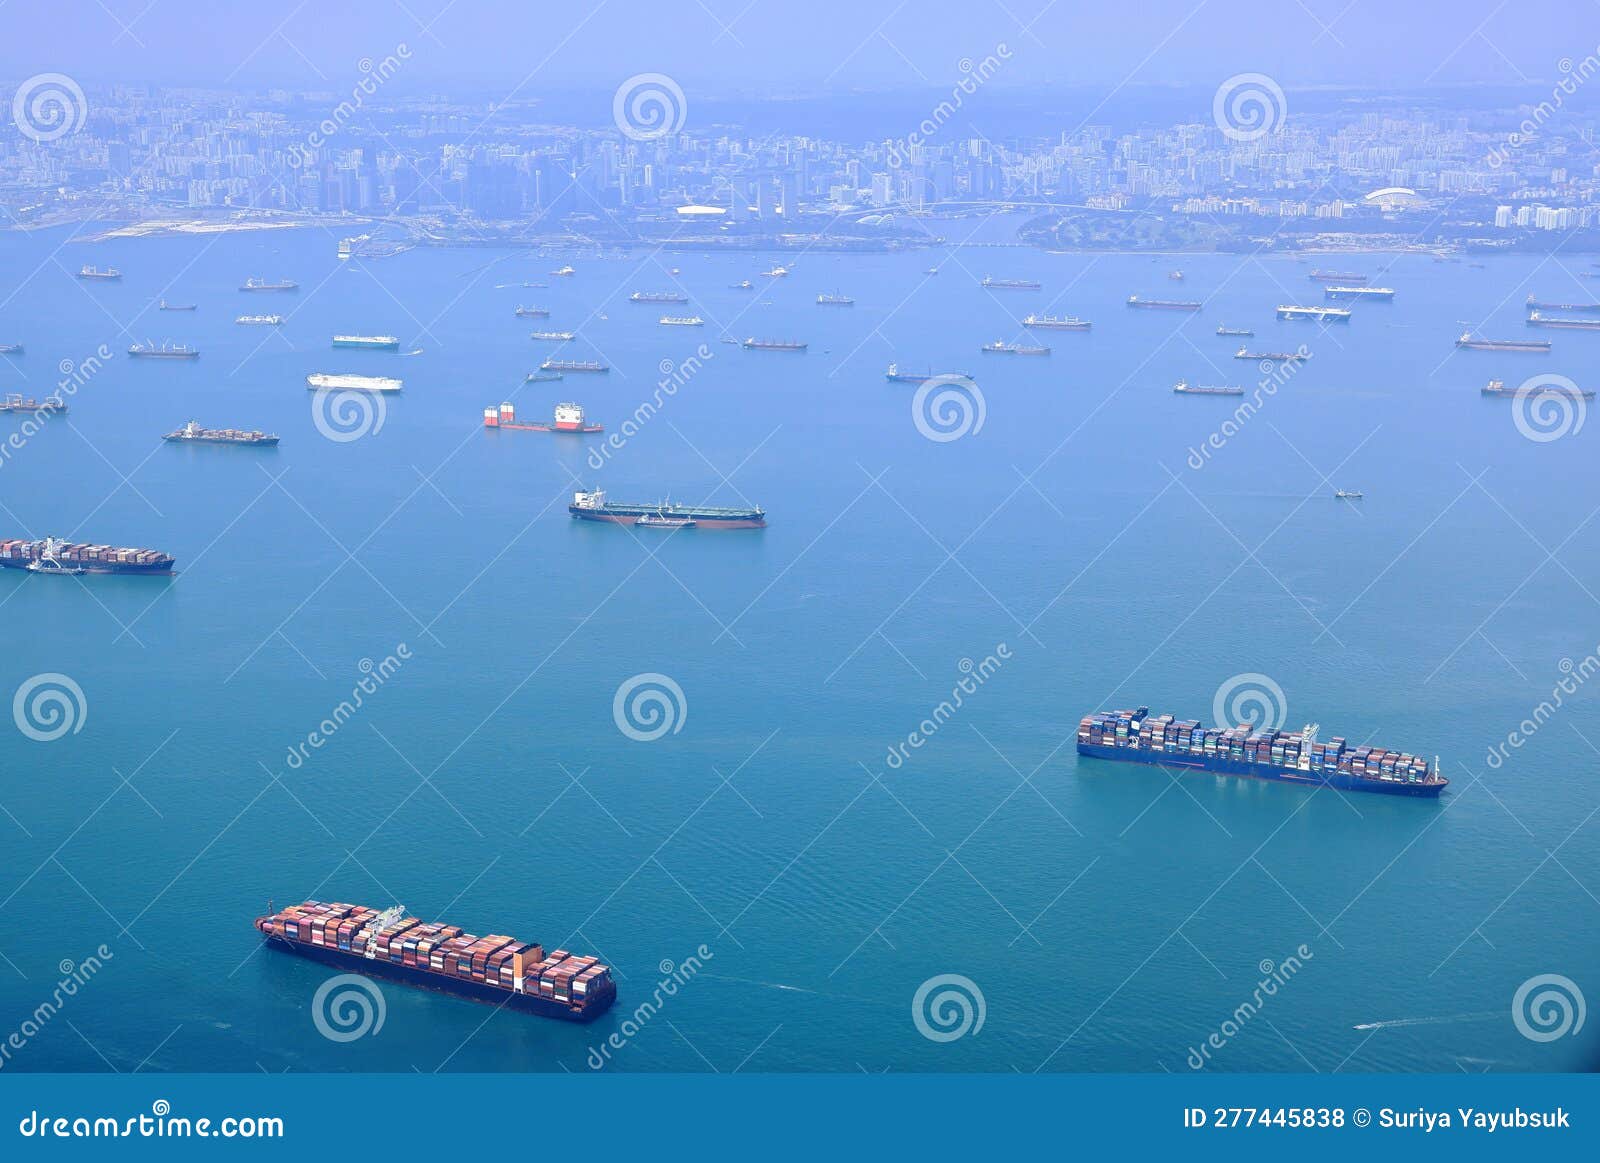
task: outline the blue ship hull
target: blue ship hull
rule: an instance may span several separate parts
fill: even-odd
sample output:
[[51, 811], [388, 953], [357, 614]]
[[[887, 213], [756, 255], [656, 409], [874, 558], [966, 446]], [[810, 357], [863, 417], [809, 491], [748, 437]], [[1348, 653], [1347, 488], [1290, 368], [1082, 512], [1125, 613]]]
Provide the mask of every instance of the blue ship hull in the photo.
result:
[[1339, 790], [1436, 799], [1449, 781], [1443, 780], [1429, 783], [1381, 780], [1340, 772], [1303, 771], [1234, 759], [1078, 742], [1078, 754], [1115, 761], [1136, 762], [1165, 768], [1189, 770], [1260, 779], [1315, 788], [1326, 786]]

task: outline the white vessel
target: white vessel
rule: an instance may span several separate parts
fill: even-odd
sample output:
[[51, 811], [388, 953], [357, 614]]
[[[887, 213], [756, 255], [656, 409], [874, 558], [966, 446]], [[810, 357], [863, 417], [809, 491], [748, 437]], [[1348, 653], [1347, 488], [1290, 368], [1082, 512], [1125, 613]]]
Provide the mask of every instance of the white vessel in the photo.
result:
[[397, 378], [339, 374], [314, 373], [306, 377], [307, 387], [312, 390], [347, 390], [377, 392], [396, 392], [402, 389], [403, 381]]
[[686, 326], [704, 326], [704, 319], [696, 315], [686, 317], [664, 316], [659, 319], [659, 325]]
[[245, 325], [280, 326], [284, 323], [284, 317], [280, 315], [270, 314], [260, 315], [242, 315], [236, 318], [236, 324]]

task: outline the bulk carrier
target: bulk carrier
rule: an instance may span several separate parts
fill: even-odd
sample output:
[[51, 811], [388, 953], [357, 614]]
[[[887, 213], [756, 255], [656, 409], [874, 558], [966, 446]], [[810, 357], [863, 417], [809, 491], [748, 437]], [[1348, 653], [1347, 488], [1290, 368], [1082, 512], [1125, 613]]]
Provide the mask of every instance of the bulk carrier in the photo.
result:
[[326, 903], [312, 900], [255, 918], [254, 924], [269, 946], [349, 971], [547, 1017], [588, 1023], [610, 1008], [617, 995], [609, 968], [594, 958], [553, 949], [547, 956], [540, 945], [498, 935], [478, 937], [450, 924], [420, 922], [398, 906], [383, 911], [338, 902]]
[[577, 491], [569, 508], [570, 515], [577, 519], [608, 522], [631, 525], [646, 517], [679, 520], [714, 529], [764, 528], [766, 524], [765, 511], [760, 508], [726, 508], [681, 505], [668, 501], [655, 504], [640, 504], [609, 502], [602, 490], [590, 492]]
[[126, 548], [61, 541], [53, 538], [39, 540], [0, 539], [0, 567], [38, 572], [160, 574], [172, 574], [175, 560], [171, 555], [150, 549]]
[[1015, 279], [999, 279], [991, 277], [985, 277], [981, 282], [981, 286], [987, 289], [1040, 290], [1042, 285], [1038, 281]]
[[1058, 317], [1047, 314], [1030, 314], [1021, 321], [1023, 326], [1032, 329], [1039, 329], [1073, 331], [1089, 331], [1092, 327], [1092, 321], [1079, 319], [1075, 316]]
[[1455, 346], [1460, 349], [1548, 353], [1551, 349], [1551, 342], [1547, 340], [1499, 340], [1475, 338], [1470, 331], [1465, 331], [1456, 341]]
[[281, 280], [272, 282], [259, 278], [248, 278], [244, 284], [238, 289], [242, 292], [291, 292], [298, 291], [299, 287], [298, 283], [290, 280]]
[[1600, 313], [1600, 302], [1582, 303], [1563, 303], [1539, 300], [1530, 294], [1526, 301], [1526, 307], [1530, 310], [1543, 310], [1586, 313]]
[[1532, 311], [1526, 321], [1528, 326], [1558, 329], [1585, 330], [1600, 330], [1600, 319], [1590, 319], [1563, 317], [1547, 315], [1539, 311]]
[[1279, 305], [1276, 310], [1278, 320], [1349, 323], [1352, 313], [1351, 309], [1317, 306]]
[[1204, 727], [1196, 720], [1177, 721], [1171, 714], [1152, 717], [1147, 706], [1136, 709], [1102, 712], [1083, 717], [1078, 727], [1077, 752], [1084, 756], [1263, 779], [1302, 785], [1415, 797], [1437, 797], [1450, 782], [1439, 774], [1438, 761], [1371, 746], [1350, 746], [1342, 736], [1319, 742], [1315, 723], [1298, 732], [1259, 730], [1250, 724], [1230, 728]]
[[1195, 301], [1179, 301], [1148, 299], [1142, 298], [1136, 294], [1128, 296], [1127, 303], [1129, 307], [1146, 309], [1197, 312], [1202, 309], [1203, 304]]

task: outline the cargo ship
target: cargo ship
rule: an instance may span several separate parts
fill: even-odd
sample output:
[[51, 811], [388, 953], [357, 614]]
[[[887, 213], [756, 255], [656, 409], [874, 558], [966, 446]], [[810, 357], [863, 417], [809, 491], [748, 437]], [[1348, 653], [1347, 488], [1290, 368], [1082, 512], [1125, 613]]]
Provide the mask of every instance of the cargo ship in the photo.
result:
[[386, 336], [335, 335], [332, 338], [332, 347], [339, 348], [397, 351], [400, 345], [399, 337]]
[[575, 333], [564, 331], [540, 331], [530, 332], [530, 339], [541, 341], [553, 341], [566, 342], [575, 339]]
[[980, 350], [986, 354], [1007, 354], [1041, 356], [1048, 356], [1052, 350], [1046, 346], [1034, 346], [1017, 343], [1007, 343], [999, 339], [991, 343], [983, 345]]
[[1437, 797], [1450, 782], [1440, 774], [1437, 760], [1370, 746], [1350, 746], [1342, 736], [1323, 742], [1317, 740], [1318, 725], [1310, 724], [1300, 731], [1258, 730], [1249, 724], [1229, 728], [1204, 727], [1196, 720], [1178, 721], [1170, 714], [1152, 718], [1146, 706], [1133, 710], [1094, 713], [1080, 719], [1076, 749], [1082, 756], [1264, 779], [1311, 787], [1417, 797]]
[[1539, 300], [1530, 294], [1526, 301], [1526, 307], [1531, 310], [1544, 310], [1586, 313], [1600, 313], [1600, 302], [1590, 303], [1561, 303]]
[[659, 325], [676, 326], [704, 326], [705, 320], [697, 315], [688, 317], [670, 316], [662, 316], [658, 321]]
[[741, 346], [747, 349], [762, 350], [803, 351], [807, 349], [808, 344], [803, 341], [792, 341], [761, 339], [751, 337], [743, 340]]
[[853, 306], [856, 301], [850, 297], [837, 292], [833, 293], [820, 293], [815, 300], [818, 305]]
[[1363, 300], [1372, 301], [1391, 301], [1396, 293], [1393, 288], [1338, 285], [1329, 285], [1324, 288], [1325, 297], [1329, 299]]
[[1128, 296], [1127, 303], [1129, 307], [1145, 309], [1196, 312], [1202, 309], [1203, 304], [1199, 302], [1146, 299], [1136, 294]]
[[573, 518], [631, 525], [648, 516], [692, 521], [695, 525], [716, 529], [764, 528], [766, 524], [765, 511], [760, 508], [726, 508], [682, 505], [667, 501], [654, 504], [640, 504], [609, 502], [603, 490], [590, 492], [576, 491], [569, 512]]
[[551, 313], [548, 309], [540, 307], [526, 307], [519, 304], [515, 309], [515, 315], [518, 317], [529, 318], [545, 318], [549, 317]]
[[61, 541], [53, 537], [40, 540], [0, 539], [0, 567], [38, 572], [74, 572], [118, 574], [169, 574], [173, 572], [174, 558], [168, 554], [143, 548], [126, 548]]
[[1173, 387], [1173, 392], [1183, 394], [1219, 395], [1226, 396], [1240, 396], [1244, 394], [1244, 388], [1240, 386], [1214, 386], [1192, 385], [1185, 380], [1179, 380]]
[[987, 289], [1040, 290], [1043, 284], [1032, 280], [1010, 279], [999, 279], [986, 276], [981, 282], [981, 286]]
[[114, 268], [109, 268], [102, 270], [92, 265], [84, 265], [78, 273], [78, 277], [85, 280], [104, 281], [113, 281], [122, 279], [122, 272]]
[[1466, 331], [1455, 341], [1455, 346], [1461, 349], [1547, 353], [1551, 350], [1551, 342], [1546, 340], [1496, 340], [1475, 338], [1470, 331]]
[[1503, 381], [1496, 379], [1488, 382], [1481, 390], [1481, 395], [1514, 398], [1519, 396], [1552, 395], [1560, 395], [1588, 400], [1595, 398], [1595, 391], [1561, 384], [1542, 383], [1535, 387], [1507, 387]]
[[1587, 330], [1600, 330], [1600, 319], [1587, 319], [1564, 317], [1547, 315], [1539, 311], [1533, 311], [1525, 321], [1528, 326], [1558, 329]]
[[269, 946], [345, 970], [547, 1017], [580, 1022], [591, 1021], [610, 1008], [617, 994], [609, 968], [592, 958], [554, 949], [547, 955], [540, 945], [501, 935], [479, 937], [449, 924], [421, 922], [398, 906], [383, 911], [336, 902], [326, 903], [312, 900], [255, 918], [254, 924]]
[[953, 378], [970, 379], [970, 374], [965, 372], [943, 373], [934, 373], [930, 370], [924, 373], [901, 371], [897, 362], [891, 362], [886, 369], [885, 378], [891, 382], [916, 383], [924, 383], [934, 379], [946, 376]]
[[184, 345], [136, 343], [129, 346], [128, 357], [137, 358], [191, 360], [197, 359], [200, 353], [197, 349]]
[[1368, 283], [1368, 276], [1347, 272], [1326, 271], [1318, 269], [1311, 272], [1308, 277], [1312, 280], [1342, 286], [1362, 285]]
[[193, 311], [197, 310], [197, 305], [193, 304], [179, 305], [181, 304], [169, 304], [163, 298], [158, 305], [158, 310], [163, 311]]
[[66, 403], [58, 397], [47, 397], [41, 401], [30, 397], [25, 398], [19, 394], [9, 394], [0, 400], [0, 413], [17, 413], [22, 412], [42, 414], [64, 414], [68, 409]]
[[1242, 346], [1234, 353], [1234, 358], [1238, 359], [1257, 360], [1277, 362], [1301, 362], [1310, 358], [1309, 353], [1299, 352], [1250, 352], [1246, 346]]
[[525, 376], [524, 383], [553, 382], [562, 380], [564, 378], [560, 372], [537, 371], [529, 373]]
[[600, 433], [604, 427], [587, 423], [583, 408], [576, 403], [564, 402], [555, 405], [552, 423], [517, 422], [514, 404], [504, 401], [497, 409], [493, 407], [485, 408], [483, 414], [485, 427], [530, 431], [581, 434]]
[[281, 280], [272, 282], [259, 278], [250, 278], [238, 289], [243, 292], [293, 292], [299, 289], [298, 283], [290, 280]]
[[242, 315], [236, 318], [235, 323], [241, 325], [280, 326], [285, 322], [284, 316], [273, 314], [256, 314], [254, 315]]
[[1072, 316], [1058, 317], [1047, 314], [1030, 314], [1021, 321], [1023, 326], [1032, 329], [1039, 329], [1073, 331], [1087, 331], [1091, 329], [1092, 322]]
[[24, 353], [24, 345], [20, 344], [0, 344], [0, 355], [19, 355]]
[[590, 361], [555, 359], [546, 359], [540, 366], [540, 370], [546, 372], [565, 372], [602, 374], [610, 372], [609, 366], [598, 361]]
[[1276, 313], [1278, 320], [1349, 323], [1352, 313], [1349, 308], [1281, 305], [1277, 307]]
[[274, 446], [279, 443], [279, 436], [272, 434], [267, 434], [259, 430], [215, 429], [202, 428], [196, 421], [191, 420], [178, 430], [164, 435], [163, 440], [170, 442], [183, 442]]
[[644, 292], [636, 291], [629, 295], [629, 301], [635, 303], [671, 303], [675, 304], [688, 302], [687, 296], [676, 292]]
[[307, 388], [313, 390], [347, 390], [377, 392], [397, 392], [403, 389], [402, 379], [387, 377], [378, 377], [344, 374], [314, 373], [306, 377]]
[[1219, 326], [1216, 331], [1217, 336], [1246, 337], [1254, 337], [1255, 333], [1253, 329], [1247, 328], [1231, 328], [1224, 326]]

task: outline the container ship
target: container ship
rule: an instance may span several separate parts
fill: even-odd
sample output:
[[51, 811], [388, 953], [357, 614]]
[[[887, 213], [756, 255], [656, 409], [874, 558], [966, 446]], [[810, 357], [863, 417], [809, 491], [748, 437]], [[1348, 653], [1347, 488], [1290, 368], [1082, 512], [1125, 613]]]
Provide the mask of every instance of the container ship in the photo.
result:
[[817, 296], [816, 301], [817, 305], [854, 306], [855, 300], [850, 297], [836, 292], [834, 293], [822, 293]]
[[687, 296], [676, 292], [644, 292], [636, 291], [629, 295], [629, 301], [635, 303], [668, 303], [679, 304], [688, 302]]
[[999, 339], [991, 343], [983, 345], [980, 350], [986, 354], [1006, 354], [1040, 356], [1048, 356], [1052, 350], [1046, 346], [1035, 346], [1016, 343], [1007, 343]]
[[176, 360], [193, 360], [199, 358], [199, 351], [195, 348], [184, 345], [173, 345], [165, 343], [160, 345], [135, 343], [128, 348], [128, 355], [132, 358], [167, 359]]
[[386, 336], [334, 335], [332, 339], [332, 347], [339, 348], [398, 351], [400, 344], [399, 337]]
[[1032, 329], [1039, 329], [1073, 331], [1087, 331], [1091, 329], [1092, 322], [1072, 316], [1058, 317], [1047, 314], [1030, 314], [1021, 321], [1023, 326]]
[[553, 420], [549, 423], [517, 422], [514, 404], [504, 401], [498, 408], [485, 408], [483, 414], [485, 427], [528, 431], [585, 434], [602, 432], [604, 427], [587, 423], [584, 410], [579, 404], [567, 402], [559, 403], [554, 407]]
[[239, 325], [281, 326], [285, 321], [283, 316], [274, 314], [255, 314], [253, 315], [241, 315], [236, 318], [235, 323]]
[[1311, 272], [1308, 277], [1314, 281], [1342, 286], [1365, 285], [1368, 281], [1368, 276], [1347, 272], [1326, 271], [1318, 269]]
[[1342, 736], [1319, 742], [1315, 723], [1298, 732], [1259, 730], [1249, 725], [1227, 728], [1202, 726], [1197, 720], [1176, 721], [1170, 714], [1152, 718], [1147, 707], [1086, 715], [1078, 727], [1077, 748], [1079, 755], [1271, 780], [1307, 786], [1417, 797], [1438, 797], [1449, 781], [1440, 775], [1437, 760], [1370, 746], [1350, 746]]
[[538, 330], [530, 333], [530, 339], [541, 341], [553, 341], [566, 342], [575, 339], [575, 333], [566, 331], [550, 331]]
[[1192, 385], [1185, 380], [1180, 380], [1172, 388], [1175, 393], [1184, 394], [1217, 395], [1228, 396], [1243, 396], [1244, 388], [1240, 386], [1214, 386]]
[[891, 362], [886, 369], [885, 378], [891, 382], [916, 383], [924, 383], [942, 376], [948, 376], [955, 378], [971, 379], [970, 374], [965, 372], [945, 373], [934, 373], [930, 370], [922, 373], [901, 370], [897, 362]]
[[1530, 294], [1526, 301], [1526, 307], [1531, 310], [1544, 310], [1585, 313], [1600, 313], [1600, 302], [1594, 303], [1561, 303], [1539, 300]]
[[1310, 358], [1309, 353], [1297, 352], [1290, 353], [1284, 352], [1250, 352], [1247, 346], [1242, 346], [1234, 353], [1234, 358], [1238, 359], [1259, 360], [1277, 362], [1301, 362]]
[[1461, 349], [1547, 353], [1551, 350], [1551, 342], [1546, 340], [1496, 340], [1475, 338], [1469, 330], [1456, 339], [1455, 346]]
[[718, 529], [764, 528], [766, 524], [765, 511], [760, 508], [726, 508], [681, 505], [668, 501], [655, 504], [640, 504], [609, 502], [604, 491], [577, 491], [568, 509], [573, 518], [631, 525], [646, 517], [655, 517], [692, 522], [697, 526]]
[[108, 281], [120, 280], [123, 273], [113, 267], [102, 270], [92, 265], [84, 265], [78, 273], [78, 277], [85, 280]]
[[290, 280], [281, 280], [274, 282], [258, 278], [250, 278], [238, 288], [242, 292], [293, 292], [299, 289], [298, 283]]
[[1482, 395], [1497, 397], [1516, 397], [1526, 395], [1563, 395], [1573, 398], [1592, 399], [1596, 396], [1594, 390], [1555, 384], [1541, 384], [1535, 388], [1507, 387], [1503, 381], [1497, 379], [1489, 381], [1481, 390]]
[[1278, 320], [1303, 321], [1314, 321], [1326, 323], [1349, 323], [1352, 313], [1351, 309], [1330, 307], [1281, 305], [1277, 307], [1276, 313]]
[[1199, 302], [1149, 299], [1143, 298], [1136, 294], [1128, 296], [1127, 303], [1129, 307], [1145, 309], [1196, 312], [1202, 309], [1203, 304]]
[[529, 318], [548, 318], [551, 313], [548, 309], [540, 307], [529, 307], [518, 305], [515, 309], [515, 315], [518, 317]]
[[609, 372], [609, 366], [598, 361], [590, 361], [555, 359], [546, 359], [540, 366], [540, 370], [546, 372], [562, 372], [604, 374]]
[[1600, 330], [1600, 319], [1588, 319], [1564, 317], [1547, 315], [1539, 311], [1533, 311], [1526, 320], [1528, 326], [1558, 329], [1587, 330]]
[[988, 289], [1037, 290], [1041, 289], [1042, 284], [1036, 281], [1015, 279], [998, 279], [991, 277], [985, 277], [981, 282], [981, 286]]
[[267, 434], [259, 430], [217, 429], [202, 428], [196, 421], [191, 420], [178, 430], [164, 435], [163, 440], [170, 442], [182, 442], [274, 446], [279, 443], [279, 436], [272, 434]]
[[269, 946], [349, 971], [544, 1016], [579, 1022], [591, 1021], [611, 1007], [617, 994], [609, 969], [595, 958], [553, 949], [547, 956], [540, 945], [501, 935], [478, 937], [449, 924], [421, 922], [398, 906], [383, 911], [336, 902], [307, 901], [254, 919]]
[[13, 413], [64, 414], [68, 409], [66, 403], [58, 397], [47, 397], [41, 401], [30, 397], [26, 398], [19, 394], [9, 394], [0, 400], [0, 413]]
[[1246, 337], [1253, 337], [1255, 334], [1254, 330], [1249, 328], [1231, 328], [1224, 326], [1219, 326], [1216, 330], [1217, 336]]
[[117, 547], [70, 542], [47, 538], [43, 540], [0, 540], [0, 567], [40, 572], [143, 574], [171, 574], [175, 560], [171, 555], [149, 549]]
[[791, 341], [751, 338], [744, 339], [741, 345], [747, 349], [760, 350], [805, 351], [809, 345], [803, 341]]
[[347, 390], [377, 392], [397, 392], [403, 389], [403, 381], [399, 378], [366, 376], [345, 374], [314, 373], [306, 377], [307, 388], [313, 390]]
[[1337, 285], [1329, 285], [1324, 288], [1325, 298], [1332, 299], [1379, 301], [1391, 301], [1396, 293], [1393, 288]]

